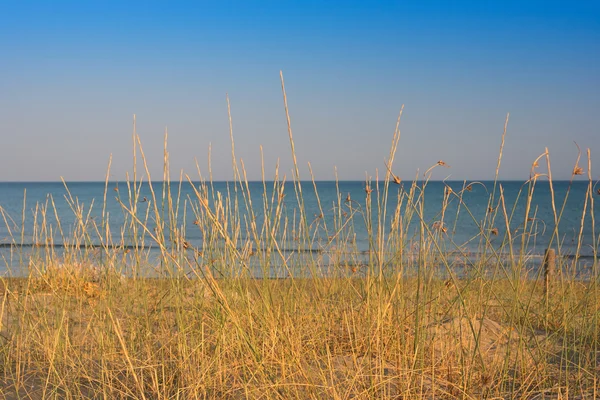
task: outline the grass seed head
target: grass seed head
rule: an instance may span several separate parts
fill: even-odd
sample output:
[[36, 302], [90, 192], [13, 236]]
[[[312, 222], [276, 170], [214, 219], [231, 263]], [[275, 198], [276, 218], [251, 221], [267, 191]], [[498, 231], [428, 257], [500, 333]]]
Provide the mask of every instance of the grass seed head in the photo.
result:
[[389, 164], [385, 160], [385, 164], [392, 178], [392, 182], [399, 185], [401, 183], [401, 179], [393, 173], [391, 169]]
[[439, 231], [443, 233], [445, 233], [447, 232], [447, 228], [442, 221], [436, 221], [432, 226], [432, 228]]

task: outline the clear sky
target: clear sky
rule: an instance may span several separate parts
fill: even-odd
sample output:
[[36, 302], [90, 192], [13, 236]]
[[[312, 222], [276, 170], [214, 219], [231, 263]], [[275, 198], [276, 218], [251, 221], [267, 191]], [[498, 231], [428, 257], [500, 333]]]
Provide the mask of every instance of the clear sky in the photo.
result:
[[0, 181], [45, 180], [104, 180], [109, 156], [113, 155], [112, 179], [122, 179], [132, 168], [131, 145], [132, 115], [137, 114], [137, 126], [155, 179], [162, 175], [163, 131], [168, 128], [172, 175], [177, 178], [180, 168], [196, 177], [195, 158], [206, 175], [208, 150], [211, 143], [213, 179], [232, 178], [226, 92], [230, 95], [237, 155], [243, 159], [250, 179], [260, 179], [260, 144], [263, 148], [267, 177], [272, 177], [277, 158], [281, 160], [281, 171], [291, 177], [291, 160], [278, 71], [284, 74], [301, 178], [309, 178], [306, 165], [310, 161], [317, 179], [333, 179], [336, 166], [340, 179], [361, 179], [383, 169], [400, 107], [405, 105], [401, 126], [402, 135], [394, 169], [402, 178], [410, 178], [442, 159], [452, 167], [435, 172], [435, 179], [484, 179], [493, 177], [506, 113], [511, 112], [500, 178], [527, 179], [532, 161], [549, 147], [555, 178], [569, 178], [577, 153], [574, 140], [584, 149], [589, 147], [600, 163], [600, 2], [508, 1], [420, 1], [400, 2], [340, 1], [265, 2], [229, 1], [194, 2], [72, 1], [35, 2], [6, 0], [0, 2]]

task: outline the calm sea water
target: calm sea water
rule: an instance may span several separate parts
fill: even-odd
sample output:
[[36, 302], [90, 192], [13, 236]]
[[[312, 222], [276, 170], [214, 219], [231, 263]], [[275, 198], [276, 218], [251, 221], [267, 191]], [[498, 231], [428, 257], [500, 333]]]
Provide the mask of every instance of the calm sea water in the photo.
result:
[[[70, 196], [63, 183], [57, 182], [25, 183], [0, 183], [0, 206], [4, 213], [0, 221], [0, 270], [15, 269], [14, 245], [11, 252], [10, 243], [16, 243], [24, 249], [40, 240], [41, 207], [48, 206], [45, 225], [52, 230], [53, 243], [60, 246], [76, 229], [77, 219], [67, 200], [69, 196], [81, 206], [84, 214], [101, 222], [106, 184], [102, 182], [75, 182], [67, 184]], [[555, 226], [550, 187], [546, 181], [537, 183], [532, 199], [530, 213], [532, 229], [526, 252], [530, 255], [542, 255], [552, 238], [553, 246], [560, 245], [560, 254], [573, 255], [580, 248], [580, 256], [592, 258], [598, 248], [599, 224], [593, 230], [590, 199], [586, 204], [587, 182], [553, 182], [557, 212], [562, 212], [558, 229], [558, 236], [554, 235]], [[472, 183], [472, 191], [464, 191], [462, 204], [457, 217], [460, 201], [452, 195], [444, 215], [444, 226], [448, 229], [443, 236], [447, 249], [460, 248], [474, 252], [480, 251], [481, 224], [488, 216], [488, 205], [494, 182]], [[343, 210], [349, 205], [344, 201], [348, 195], [352, 198], [355, 210], [358, 206], [366, 207], [365, 182], [336, 182], [316, 182], [324, 219], [332, 227], [340, 198]], [[524, 222], [528, 188], [523, 182], [503, 181], [502, 185], [512, 236], [517, 238]], [[114, 243], [129, 240], [121, 231], [127, 214], [117, 199], [118, 194], [127, 205], [127, 183], [109, 182], [106, 207]], [[447, 185], [456, 193], [464, 188], [465, 182], [429, 182], [425, 190], [423, 221], [432, 229], [440, 219], [444, 196]], [[309, 224], [321, 214], [312, 182], [302, 182], [302, 188]], [[355, 214], [354, 225], [356, 247], [357, 251], [367, 251], [370, 245], [363, 215]], [[200, 230], [193, 224], [194, 214], [188, 206], [186, 214], [186, 240], [195, 247], [202, 247], [203, 239]], [[250, 187], [257, 223], [262, 222], [263, 182], [251, 182]], [[487, 229], [497, 228], [497, 235], [491, 235], [492, 246], [499, 247], [506, 238], [506, 224], [503, 212], [498, 212], [493, 223]], [[298, 210], [293, 183], [285, 183], [285, 213], [292, 221]], [[385, 226], [388, 230], [398, 196], [399, 186], [390, 185], [389, 208]], [[192, 187], [187, 183], [181, 187], [181, 205], [196, 202], [196, 196]], [[224, 196], [233, 192], [234, 183], [216, 182], [212, 188]], [[152, 199], [148, 185], [143, 183], [140, 198]], [[143, 216], [151, 201], [138, 203], [139, 214]], [[324, 241], [334, 232], [321, 229], [316, 233]], [[374, 221], [377, 221], [376, 192], [372, 192]], [[179, 184], [171, 184], [173, 198], [178, 196]], [[162, 193], [162, 183], [153, 185], [159, 199]], [[597, 206], [592, 212], [596, 221], [600, 221], [600, 213]], [[414, 233], [418, 232], [418, 219], [415, 215], [413, 222]], [[593, 188], [593, 200], [598, 203], [600, 197]], [[497, 188], [493, 207], [497, 207], [499, 192]], [[183, 208], [180, 209], [179, 224], [183, 224]], [[267, 191], [270, 197], [272, 183], [267, 183]], [[317, 239], [313, 244], [317, 252], [320, 248]], [[48, 229], [43, 235], [51, 235]], [[402, 212], [406, 210], [406, 200]]]

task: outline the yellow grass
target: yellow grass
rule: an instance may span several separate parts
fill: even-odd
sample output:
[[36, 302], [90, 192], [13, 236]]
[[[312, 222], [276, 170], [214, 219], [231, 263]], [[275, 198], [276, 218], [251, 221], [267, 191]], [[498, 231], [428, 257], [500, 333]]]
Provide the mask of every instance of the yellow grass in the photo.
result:
[[[47, 222], [55, 209], [53, 202], [37, 206], [34, 226], [40, 252], [24, 267], [29, 274], [22, 278], [0, 278], [0, 399], [33, 398], [178, 399], [437, 399], [524, 398], [537, 399], [598, 398], [600, 306], [596, 260], [589, 280], [575, 279], [560, 261], [552, 283], [527, 275], [527, 234], [535, 222], [530, 206], [537, 179], [552, 179], [548, 151], [533, 162], [531, 180], [522, 188], [528, 209], [518, 238], [508, 229], [501, 246], [508, 258], [497, 257], [489, 238], [498, 235], [498, 226], [515, 224], [499, 183], [494, 183], [478, 239], [482, 252], [478, 259], [468, 261], [468, 273], [457, 273], [456, 266], [465, 266], [465, 254], [445, 251], [439, 239], [452, 228], [443, 221], [449, 200], [460, 201], [458, 212], [474, 215], [460, 200], [477, 183], [465, 184], [462, 191], [446, 190], [439, 219], [432, 224], [423, 217], [425, 187], [432, 168], [449, 167], [441, 160], [426, 172], [425, 180], [399, 189], [400, 180], [392, 168], [400, 136], [400, 116], [386, 160], [385, 182], [366, 180], [364, 197], [358, 200], [340, 192], [333, 219], [306, 216], [282, 76], [285, 107], [294, 164], [294, 193], [286, 194], [277, 169], [273, 184], [264, 180], [264, 204], [253, 204], [243, 164], [237, 164], [232, 138], [233, 193], [215, 194], [210, 180], [194, 186], [195, 198], [182, 200], [170, 186], [165, 136], [164, 184], [154, 185], [134, 124], [134, 167], [140, 156], [144, 171], [133, 170], [130, 180], [113, 191], [107, 180], [101, 221], [89, 220], [89, 210], [69, 197], [76, 221], [73, 228]], [[127, 218], [122, 230], [133, 238], [132, 246], [114, 243], [105, 207], [107, 194], [116, 196]], [[325, 261], [319, 254], [284, 254], [283, 247], [310, 248], [317, 229], [326, 230], [333, 247], [329, 272], [322, 273]], [[370, 250], [366, 261], [350, 263], [346, 256], [354, 250], [352, 218], [363, 218], [368, 230]], [[274, 259], [287, 271], [287, 279], [256, 279], [251, 272], [256, 264], [266, 272]], [[194, 223], [205, 239], [201, 249], [185, 241], [185, 213], [194, 214]], [[587, 151], [589, 186], [582, 215], [593, 224], [594, 188], [591, 179], [591, 157]], [[294, 196], [300, 213], [291, 218], [282, 212], [285, 195]], [[68, 245], [59, 256], [52, 248], [52, 232], [60, 232]], [[146, 246], [150, 242], [160, 251], [159, 264], [152, 264]], [[142, 181], [151, 182], [151, 196], [143, 200], [140, 196]], [[418, 238], [408, 238], [406, 232], [410, 222], [419, 224]], [[554, 219], [559, 222], [565, 205], [553, 203]], [[261, 223], [243, 224], [260, 212], [266, 217]], [[19, 228], [10, 231], [14, 245], [19, 244]], [[398, 190], [397, 204], [389, 203], [391, 189]], [[572, 176], [584, 173], [578, 159]], [[92, 236], [101, 238], [100, 245], [90, 246]], [[548, 161], [545, 173], [537, 163], [544, 159]], [[185, 176], [178, 185], [191, 184], [192, 178]], [[432, 266], [442, 266], [446, 272], [440, 276]], [[11, 220], [0, 207], [5, 223]]]

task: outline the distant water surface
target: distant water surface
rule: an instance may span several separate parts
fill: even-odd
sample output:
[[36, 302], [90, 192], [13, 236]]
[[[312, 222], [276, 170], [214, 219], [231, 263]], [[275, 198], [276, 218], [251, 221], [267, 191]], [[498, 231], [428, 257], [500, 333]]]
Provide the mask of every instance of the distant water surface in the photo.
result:
[[[0, 182], [0, 202], [3, 212], [0, 224], [0, 270], [15, 267], [16, 259], [11, 244], [27, 247], [38, 243], [41, 237], [51, 236], [53, 244], [59, 247], [77, 230], [77, 219], [68, 198], [100, 226], [103, 210], [108, 217], [113, 242], [126, 245], [129, 240], [122, 230], [127, 214], [120, 201], [129, 207], [128, 186], [122, 182], [109, 182], [104, 203], [105, 182], [73, 182], [67, 184], [68, 191], [62, 182]], [[487, 181], [476, 183], [457, 181], [435, 182], [427, 183], [424, 194], [423, 221], [430, 229], [439, 228], [444, 197], [450, 187], [452, 191], [443, 218], [445, 249], [460, 248], [477, 253], [481, 244], [481, 224], [491, 212], [496, 212], [494, 223], [488, 227], [494, 231], [490, 238], [493, 246], [499, 246], [507, 237], [505, 217], [499, 202], [500, 185], [503, 189], [504, 203], [509, 218], [512, 237], [518, 236], [525, 220], [528, 187], [524, 182], [504, 181], [497, 183], [492, 209], [487, 209], [495, 183]], [[559, 243], [561, 254], [574, 255], [578, 248], [582, 257], [593, 257], [598, 247], [599, 228], [592, 229], [591, 200], [585, 201], [589, 182], [581, 181], [571, 182], [553, 181], [554, 199], [557, 213], [561, 213], [557, 236], [553, 238], [554, 246]], [[316, 183], [321, 210], [312, 182], [301, 182], [308, 224], [320, 219], [328, 225], [328, 230], [320, 228], [310, 250], [319, 251], [334, 233], [334, 216], [341, 213], [366, 207], [365, 183], [360, 181], [346, 181], [336, 182], [322, 181]], [[533, 227], [526, 251], [531, 255], [541, 255], [548, 246], [555, 230], [551, 191], [548, 182], [541, 181], [536, 184], [530, 207], [528, 224]], [[172, 199], [180, 198], [179, 225], [183, 225], [185, 207], [185, 241], [200, 249], [204, 243], [201, 232], [194, 224], [195, 217], [189, 205], [197, 202], [196, 193], [189, 183], [171, 183]], [[210, 199], [219, 192], [222, 197], [237, 196], [241, 212], [240, 222], [244, 224], [251, 220], [244, 206], [243, 190], [231, 182], [214, 182], [211, 187]], [[355, 246], [357, 251], [369, 251], [369, 237], [363, 214], [357, 212], [354, 217]], [[249, 186], [255, 217], [258, 224], [263, 221], [264, 183], [250, 181]], [[297, 202], [293, 183], [285, 183], [284, 213], [290, 222], [299, 216]], [[152, 195], [148, 183], [143, 183], [138, 204], [138, 215], [145, 216], [147, 208], [151, 207], [150, 215], [153, 219]], [[385, 223], [388, 231], [398, 200], [399, 186], [391, 184]], [[371, 193], [373, 221], [377, 226], [377, 190]], [[163, 183], [154, 183], [154, 189], [158, 204], [162, 202]], [[408, 235], [418, 235], [419, 219], [415, 214]], [[266, 182], [267, 199], [271, 200], [273, 183]], [[52, 231], [40, 232], [43, 217]], [[96, 234], [90, 229], [92, 242], [101, 243]], [[597, 206], [593, 211], [595, 221], [599, 221], [600, 214]], [[405, 197], [400, 214], [405, 214], [408, 201]], [[597, 203], [600, 199], [594, 188], [593, 198]], [[462, 206], [456, 194], [462, 192]], [[288, 245], [287, 251], [295, 251], [294, 245]], [[406, 191], [410, 190], [410, 183], [404, 183]], [[28, 262], [21, 256], [17, 263]], [[470, 191], [465, 189], [470, 183]], [[345, 202], [349, 196], [351, 203]]]

